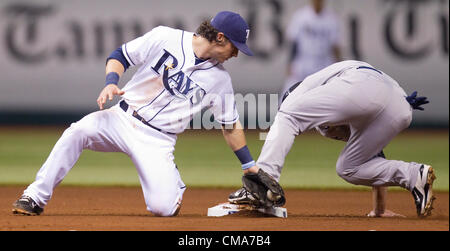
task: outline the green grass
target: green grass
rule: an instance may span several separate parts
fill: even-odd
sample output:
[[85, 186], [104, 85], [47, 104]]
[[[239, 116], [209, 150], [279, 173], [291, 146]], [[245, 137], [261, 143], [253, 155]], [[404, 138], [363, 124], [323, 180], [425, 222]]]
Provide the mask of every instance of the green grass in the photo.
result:
[[[238, 161], [223, 139], [220, 131], [204, 131], [190, 130], [180, 135], [176, 146], [175, 161], [179, 168], [183, 180], [189, 187], [240, 187], [242, 172]], [[344, 143], [322, 137], [317, 133], [308, 133], [298, 137], [286, 160], [280, 182], [285, 188], [348, 189], [365, 189], [365, 187], [352, 185], [339, 178], [335, 171], [335, 163]], [[37, 172], [63, 131], [63, 128], [22, 128], [0, 127], [0, 184], [6, 185], [11, 184], [27, 185], [33, 181]], [[428, 163], [434, 166], [438, 179], [433, 187], [437, 190], [449, 191], [449, 151], [448, 130], [442, 131], [417, 131], [409, 130], [397, 136], [385, 150], [386, 155], [390, 159]], [[82, 185], [135, 186], [140, 185], [136, 169], [127, 155], [119, 153], [102, 153], [85, 150], [76, 164], [63, 181], [61, 185]], [[252, 154], [256, 159], [264, 142], [259, 139], [259, 133], [250, 130], [246, 136]]]

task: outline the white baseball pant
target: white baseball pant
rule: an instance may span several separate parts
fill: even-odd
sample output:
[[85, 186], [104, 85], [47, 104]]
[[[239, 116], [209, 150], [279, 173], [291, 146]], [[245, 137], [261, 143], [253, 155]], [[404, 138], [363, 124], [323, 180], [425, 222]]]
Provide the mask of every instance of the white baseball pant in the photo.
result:
[[176, 135], [169, 135], [158, 131], [145, 125], [138, 120], [122, 110], [118, 104], [109, 109], [94, 112], [86, 116], [66, 129], [54, 147], [46, 161], [37, 174], [35, 181], [27, 187], [23, 194], [30, 196], [42, 209], [51, 198], [55, 188], [63, 179], [75, 164], [84, 149], [103, 152], [122, 152], [130, 156], [137, 170], [148, 211], [159, 216], [172, 216], [177, 210], [181, 203], [185, 187], [174, 161], [173, 151], [176, 140]]

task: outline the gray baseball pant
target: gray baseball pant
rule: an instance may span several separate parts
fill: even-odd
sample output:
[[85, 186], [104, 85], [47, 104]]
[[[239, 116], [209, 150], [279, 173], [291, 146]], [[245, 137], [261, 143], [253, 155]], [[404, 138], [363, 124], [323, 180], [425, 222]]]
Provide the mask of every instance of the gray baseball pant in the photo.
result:
[[409, 126], [412, 119], [412, 110], [409, 104], [405, 99], [403, 90], [390, 78], [385, 77], [375, 71], [367, 70], [350, 69], [320, 86], [298, 96], [294, 90], [282, 104], [271, 127], [257, 162], [258, 166], [279, 180], [285, 159], [297, 135], [310, 129], [323, 125], [331, 126], [348, 125], [351, 132], [349, 140], [339, 156], [336, 166], [337, 174], [348, 182], [356, 185], [375, 186], [400, 186], [407, 189], [412, 190], [416, 182], [418, 172], [421, 164], [396, 160], [389, 160], [379, 157], [375, 157], [396, 135]]

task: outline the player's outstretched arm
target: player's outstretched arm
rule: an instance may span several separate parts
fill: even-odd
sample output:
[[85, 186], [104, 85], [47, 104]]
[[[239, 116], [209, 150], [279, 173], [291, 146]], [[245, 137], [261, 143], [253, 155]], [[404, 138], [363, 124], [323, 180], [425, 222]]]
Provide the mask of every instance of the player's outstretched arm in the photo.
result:
[[284, 205], [286, 200], [283, 189], [277, 181], [272, 177], [261, 169], [257, 167], [247, 147], [242, 125], [241, 125], [239, 121], [230, 129], [222, 127], [224, 137], [227, 143], [234, 152], [242, 164], [242, 168], [244, 172], [242, 180], [244, 188], [255, 198], [257, 198], [259, 206], [266, 207], [278, 206], [279, 207]]
[[372, 187], [373, 210], [367, 214], [368, 217], [405, 217], [405, 216], [386, 209], [386, 205], [387, 187]]
[[111, 59], [107, 61], [106, 70], [106, 85], [99, 95], [97, 101], [98, 107], [102, 110], [107, 100], [112, 100], [115, 95], [123, 95], [125, 92], [120, 89], [117, 85], [119, 81], [121, 75], [124, 73], [125, 69], [121, 62], [115, 59]]
[[255, 164], [255, 162], [252, 157], [246, 144], [245, 134], [244, 134], [242, 125], [238, 120], [231, 128], [227, 128], [223, 127], [222, 128], [223, 135], [225, 140], [229, 146], [234, 152], [240, 161], [241, 162], [244, 173], [257, 173], [259, 168]]

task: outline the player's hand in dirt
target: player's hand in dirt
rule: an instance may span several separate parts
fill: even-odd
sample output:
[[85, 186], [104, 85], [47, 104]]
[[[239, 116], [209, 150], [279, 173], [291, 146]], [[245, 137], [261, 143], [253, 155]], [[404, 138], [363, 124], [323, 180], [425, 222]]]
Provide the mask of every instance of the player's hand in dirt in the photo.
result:
[[399, 214], [398, 214], [394, 212], [389, 210], [385, 210], [384, 212], [380, 213], [375, 213], [375, 211], [373, 210], [367, 214], [367, 217], [373, 218], [377, 217], [386, 218], [397, 217], [402, 218], [406, 218], [406, 216]]
[[106, 86], [105, 87], [101, 92], [97, 100], [97, 103], [101, 111], [104, 107], [102, 106], [107, 102], [105, 101], [110, 100], [111, 101], [115, 95], [118, 95], [119, 96], [124, 94], [125, 92], [120, 89], [117, 85], [113, 84], [110, 84]]

